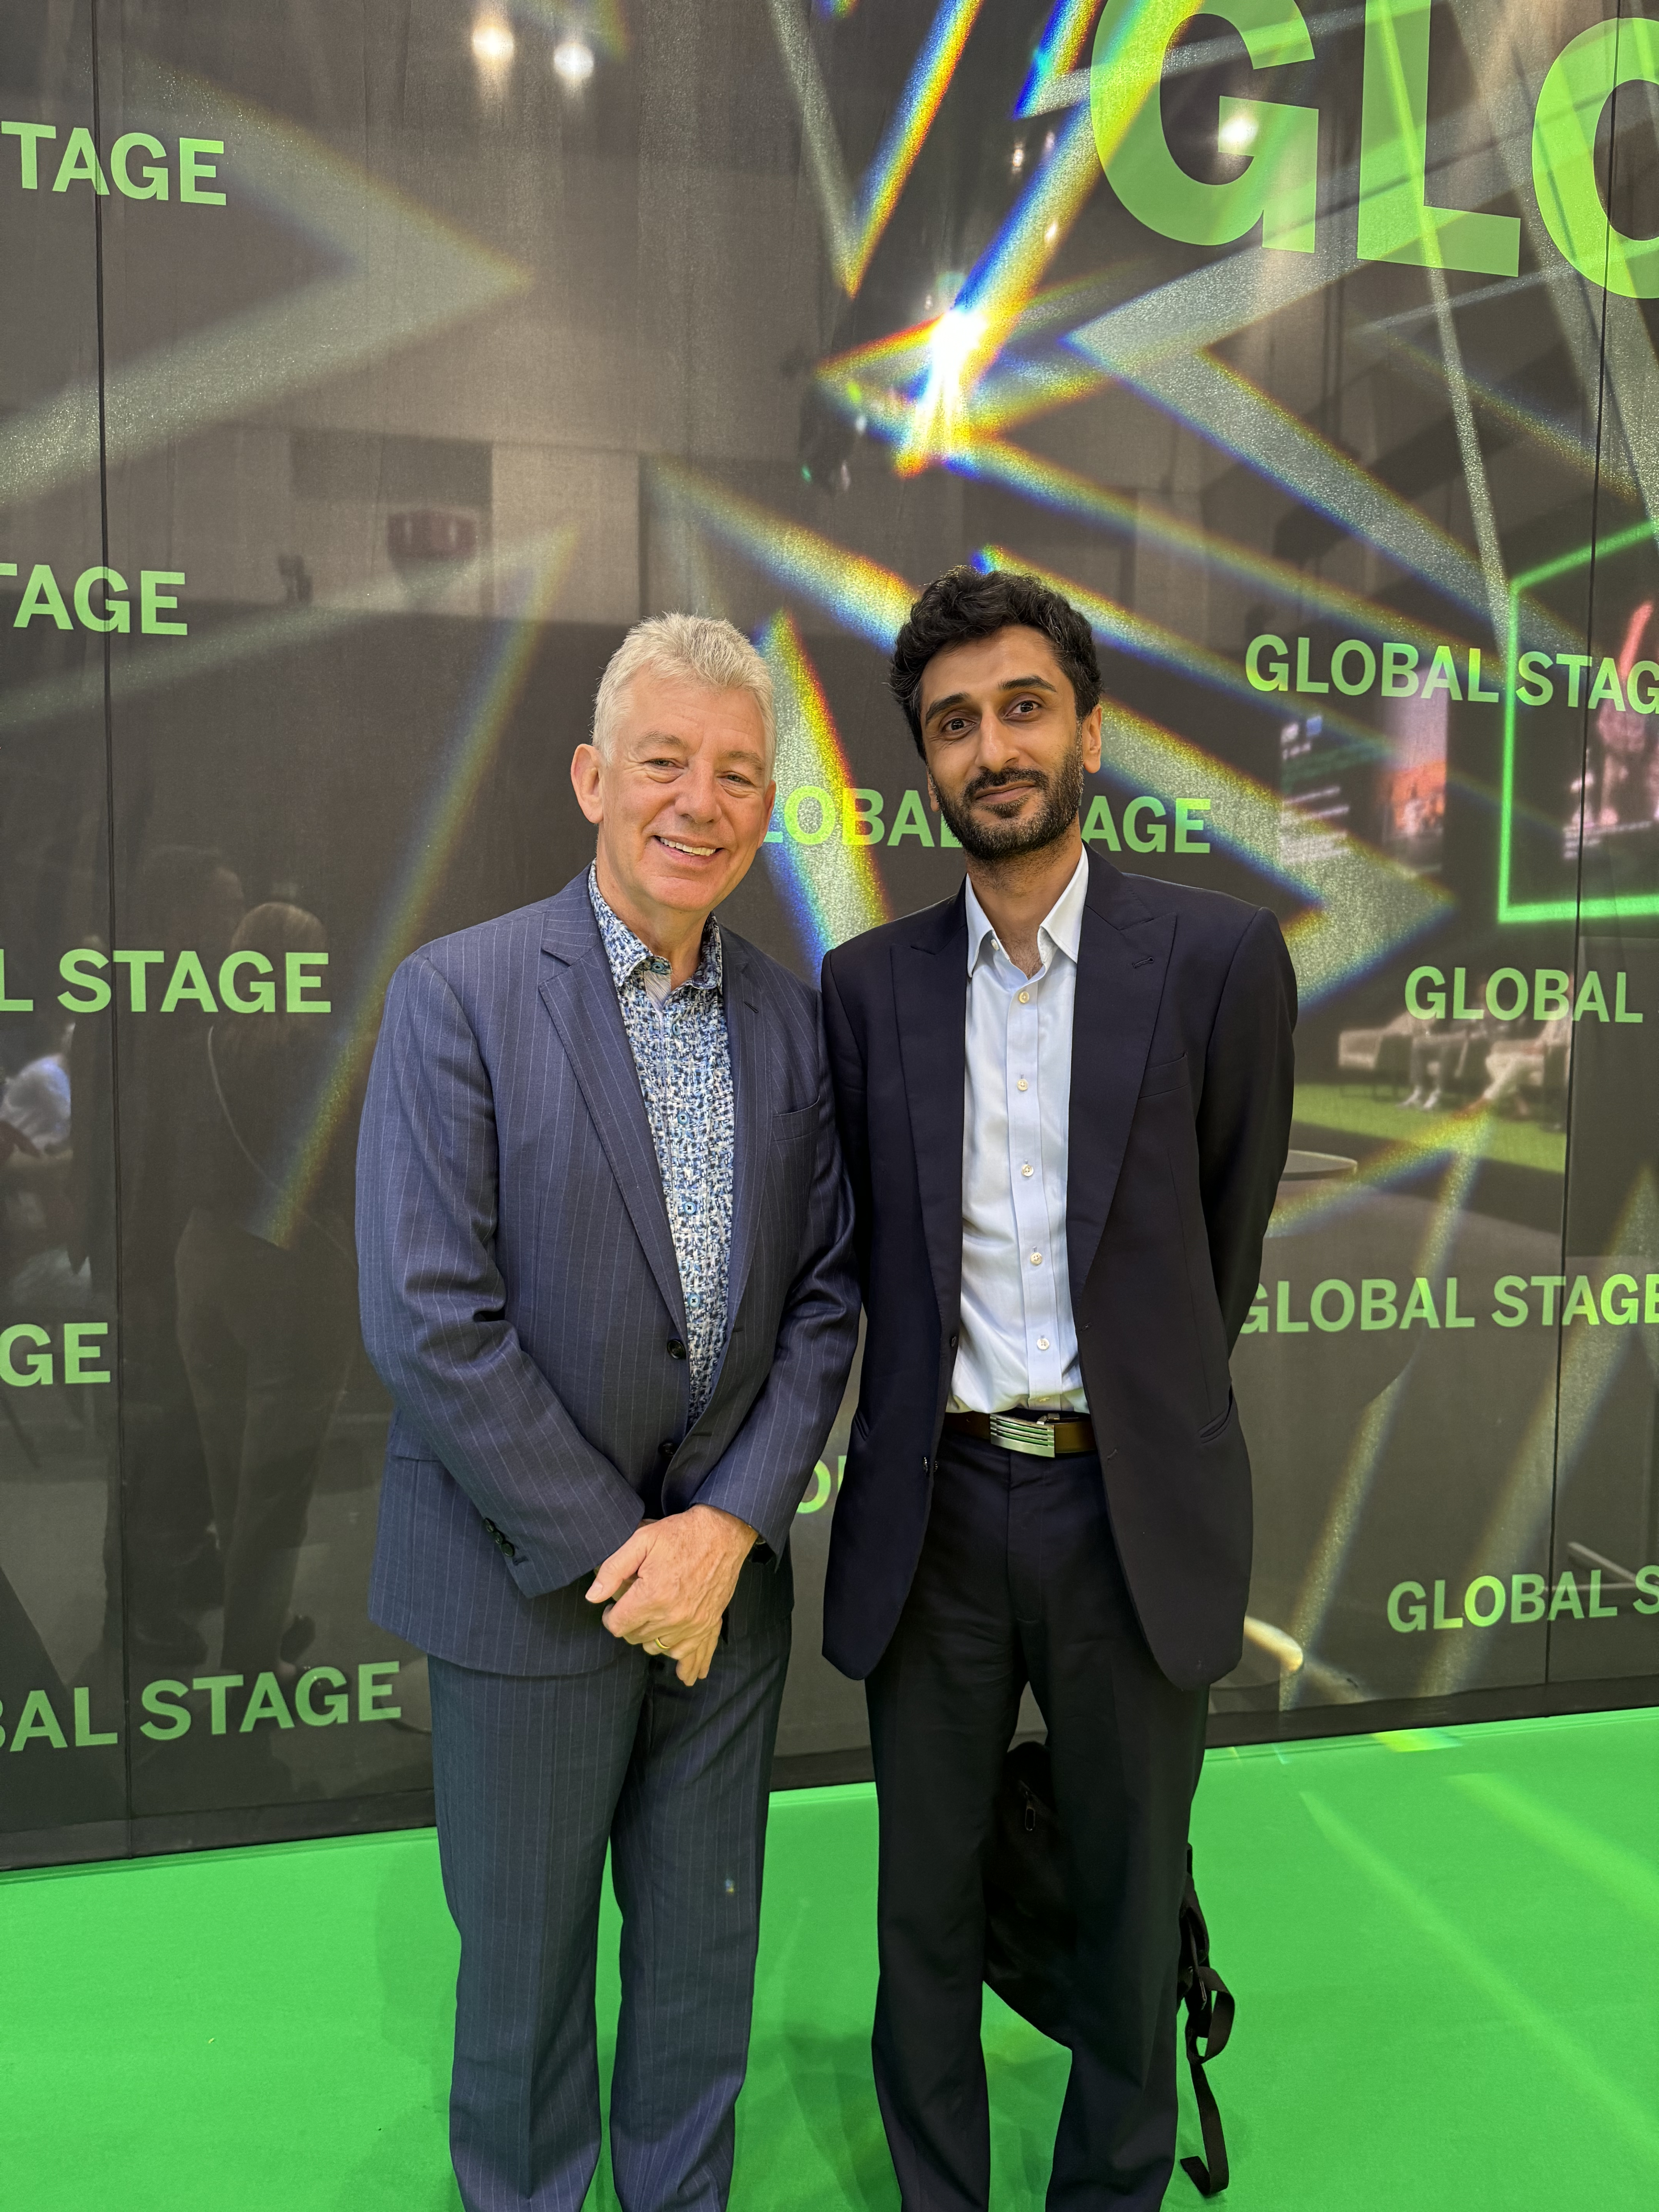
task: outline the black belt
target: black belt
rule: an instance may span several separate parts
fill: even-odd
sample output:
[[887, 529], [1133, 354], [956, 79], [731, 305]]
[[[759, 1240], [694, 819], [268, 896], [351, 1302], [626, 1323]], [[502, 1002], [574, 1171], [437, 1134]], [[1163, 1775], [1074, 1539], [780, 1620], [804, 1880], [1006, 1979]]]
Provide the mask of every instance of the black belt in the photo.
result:
[[950, 1412], [944, 1417], [946, 1430], [993, 1442], [1007, 1449], [1040, 1457], [1092, 1454], [1097, 1448], [1093, 1423], [1090, 1416], [1048, 1413], [1028, 1408], [1016, 1408], [993, 1414], [972, 1412]]

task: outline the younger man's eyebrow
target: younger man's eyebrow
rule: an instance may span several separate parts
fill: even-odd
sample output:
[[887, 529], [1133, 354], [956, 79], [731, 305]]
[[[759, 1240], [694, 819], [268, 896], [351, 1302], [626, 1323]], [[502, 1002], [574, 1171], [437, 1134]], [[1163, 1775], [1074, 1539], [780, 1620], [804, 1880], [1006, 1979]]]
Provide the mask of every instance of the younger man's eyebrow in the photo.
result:
[[[1032, 673], [1007, 679], [994, 687], [1000, 694], [1018, 690], [1036, 689], [1057, 696], [1056, 686], [1038, 674]], [[959, 691], [941, 697], [928, 707], [923, 719], [925, 724], [931, 723], [937, 715], [969, 701], [970, 694]]]
[[928, 708], [923, 719], [925, 722], [930, 722], [938, 715], [966, 702], [970, 695], [959, 691], [944, 696], [932, 703]]

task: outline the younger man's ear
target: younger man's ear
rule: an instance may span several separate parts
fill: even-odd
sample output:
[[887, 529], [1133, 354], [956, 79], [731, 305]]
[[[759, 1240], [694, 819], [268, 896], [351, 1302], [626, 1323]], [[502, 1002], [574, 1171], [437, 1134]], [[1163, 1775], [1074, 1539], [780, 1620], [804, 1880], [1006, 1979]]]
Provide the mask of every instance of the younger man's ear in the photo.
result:
[[1103, 702], [1098, 702], [1085, 721], [1083, 735], [1083, 749], [1085, 769], [1091, 773], [1097, 771], [1101, 764], [1103, 748]]

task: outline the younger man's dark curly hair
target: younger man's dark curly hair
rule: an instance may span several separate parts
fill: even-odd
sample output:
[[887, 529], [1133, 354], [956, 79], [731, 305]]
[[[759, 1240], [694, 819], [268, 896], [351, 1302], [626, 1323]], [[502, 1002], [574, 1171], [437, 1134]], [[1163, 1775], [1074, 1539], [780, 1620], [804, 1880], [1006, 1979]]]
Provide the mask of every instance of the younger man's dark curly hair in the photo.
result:
[[889, 675], [890, 687], [904, 712], [919, 751], [924, 752], [920, 708], [922, 677], [927, 665], [940, 651], [1018, 626], [1032, 628], [1048, 639], [1073, 689], [1079, 720], [1086, 717], [1101, 697], [1100, 672], [1092, 634], [1083, 617], [1059, 593], [1031, 575], [1015, 571], [981, 571], [966, 565], [951, 568], [932, 582], [915, 601], [895, 642]]

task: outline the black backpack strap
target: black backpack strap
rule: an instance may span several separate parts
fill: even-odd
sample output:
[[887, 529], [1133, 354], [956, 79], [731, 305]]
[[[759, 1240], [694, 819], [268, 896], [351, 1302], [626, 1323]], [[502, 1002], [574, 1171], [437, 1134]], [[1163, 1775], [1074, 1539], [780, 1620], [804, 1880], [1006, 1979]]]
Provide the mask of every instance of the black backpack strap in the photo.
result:
[[1204, 2069], [1224, 2049], [1233, 2026], [1236, 2005], [1231, 1993], [1209, 1962], [1207, 1930], [1193, 1884], [1189, 1847], [1187, 1890], [1182, 1908], [1182, 1991], [1186, 2010], [1183, 2039], [1199, 2116], [1205, 2155], [1182, 2160], [1182, 2168], [1203, 2197], [1210, 2198], [1228, 2187], [1230, 2170], [1219, 2111]]
[[[1220, 2114], [1204, 2069], [1224, 2048], [1234, 2017], [1234, 1999], [1214, 1970], [1206, 1966], [1196, 1975], [1186, 1995], [1185, 2046], [1204, 2144], [1205, 2158], [1188, 2157], [1181, 2163], [1201, 2196], [1208, 2198], [1226, 2190], [1231, 2177]], [[1200, 2051], [1200, 2038], [1206, 2040], [1208, 2048]]]

